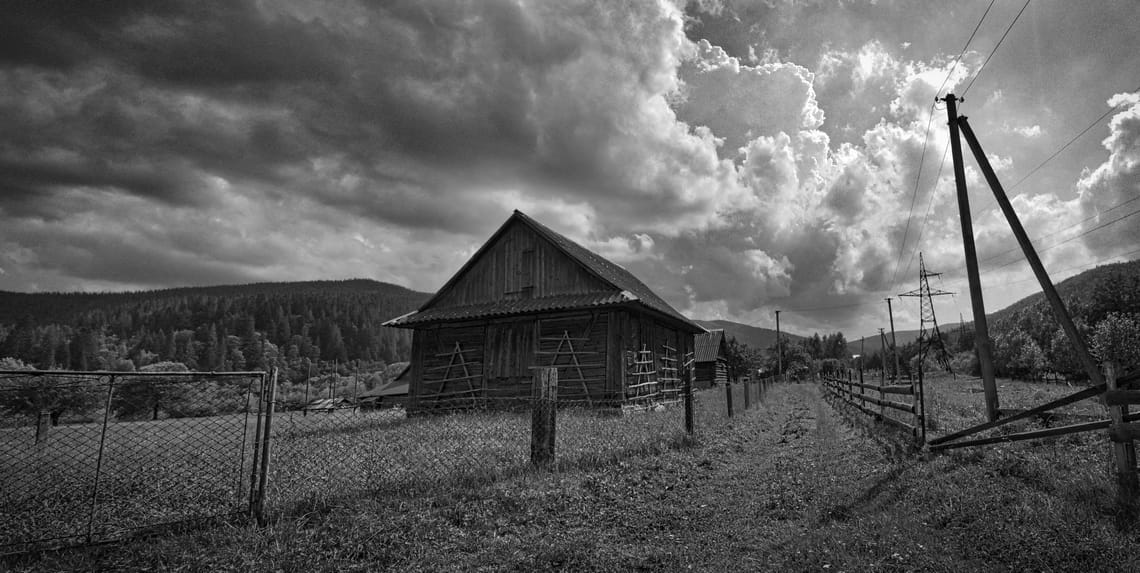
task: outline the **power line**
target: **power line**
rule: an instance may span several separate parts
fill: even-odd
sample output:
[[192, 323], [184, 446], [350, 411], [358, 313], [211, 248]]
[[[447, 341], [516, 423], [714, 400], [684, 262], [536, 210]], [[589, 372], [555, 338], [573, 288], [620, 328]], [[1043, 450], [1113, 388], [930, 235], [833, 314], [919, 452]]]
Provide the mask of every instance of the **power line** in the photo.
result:
[[[1104, 228], [1133, 216], [1140, 214], [1140, 208], [1125, 215], [1113, 220], [1094, 227], [1084, 232], [1039, 250], [1038, 253], [1044, 252], [1077, 239], [1088, 235], [1096, 231]], [[1026, 259], [1017, 259], [994, 268], [990, 270], [996, 270], [1019, 262], [1023, 262]]]
[[[920, 184], [926, 149], [928, 141], [938, 95], [951, 77], [994, 4], [996, 0], [992, 0], [989, 4], [955, 60], [953, 64], [935, 93], [935, 103], [932, 103], [928, 118], [928, 123], [915, 181], [915, 186], [904, 232], [892, 278], [890, 292], [894, 291], [897, 284], [898, 269], [905, 251], [906, 239], [909, 232], [909, 227], [914, 205]], [[907, 269], [913, 264], [914, 254], [912, 253]], [[929, 205], [923, 224], [925, 225], [926, 218], [929, 214]], [[943, 166], [939, 166], [939, 178]], [[935, 180], [935, 187], [937, 186], [938, 176]], [[945, 163], [945, 151], [942, 162]]]
[[830, 310], [835, 310], [865, 306], [878, 305], [877, 297], [875, 301], [838, 305], [819, 307], [796, 308], [786, 309], [781, 309], [785, 312], [790, 312], [803, 313]]
[[998, 49], [1012, 28], [1016, 23], [1031, 1], [1032, 0], [1026, 0], [1024, 5], [1007, 28], [995, 46], [969, 83], [961, 95], [964, 98], [982, 71]]
[[[1137, 196], [1124, 201], [1106, 210], [1088, 217], [1077, 222], [1042, 236], [1035, 239], [1035, 242], [1038, 242], [1078, 226], [1093, 219], [1100, 217], [1135, 201], [1140, 200], [1140, 196]], [[1018, 250], [1018, 247], [1012, 247], [1004, 251], [995, 254], [980, 261], [982, 263], [998, 258], [1008, 253]]]
[[[1140, 254], [1140, 249], [1136, 249], [1128, 252], [1110, 256], [1102, 260], [1053, 271], [1053, 275], [1059, 275], [1068, 271], [1083, 269], [1106, 264], [1112, 259], [1131, 256], [1136, 254]], [[1035, 277], [1030, 277], [1025, 279], [1021, 279], [1016, 281], [1003, 281], [1001, 285], [1014, 284], [1038, 280]]]
[[913, 211], [918, 192], [925, 155], [931, 129], [935, 104], [932, 102], [928, 115], [928, 123], [920, 157], [920, 163], [917, 170], [914, 188], [903, 236], [891, 281], [891, 291], [894, 291], [897, 279], [898, 269], [905, 251], [906, 239], [909, 232], [910, 222], [913, 215]]
[[[1109, 115], [1130, 102], [1122, 102], [1112, 107], [1082, 130], [1038, 165], [1008, 188], [1007, 191], [1011, 191], [1032, 176], [1102, 121]], [[978, 218], [981, 213], [990, 207], [991, 202], [986, 202], [985, 206], [981, 207], [971, 214], [974, 219]], [[1140, 84], [1136, 88], [1126, 93], [1136, 92], [1140, 92]], [[1010, 249], [1004, 252], [1008, 252], [1014, 249]]]
[[931, 192], [926, 212], [924, 216], [922, 224], [919, 228], [918, 238], [916, 240], [916, 246], [903, 273], [904, 276], [909, 273], [914, 261], [916, 255], [920, 250], [927, 220], [930, 214], [937, 191], [938, 184], [942, 173], [950, 146], [948, 142], [945, 148], [939, 168], [934, 181], [934, 185]]
[[941, 93], [942, 89], [955, 70], [985, 19], [996, 0], [992, 0], [986, 9], [981, 18], [968, 39], [959, 55], [955, 60], [953, 65], [936, 92], [936, 96]]
[[[1012, 185], [1009, 189], [1011, 191], [1037, 172], [1080, 138], [1106, 118], [1109, 115], [1125, 104], [1126, 102], [1121, 103], [1109, 109], [1080, 132], [1073, 137], [1060, 148]], [[1137, 86], [1132, 92], [1140, 91], [1140, 86]]]

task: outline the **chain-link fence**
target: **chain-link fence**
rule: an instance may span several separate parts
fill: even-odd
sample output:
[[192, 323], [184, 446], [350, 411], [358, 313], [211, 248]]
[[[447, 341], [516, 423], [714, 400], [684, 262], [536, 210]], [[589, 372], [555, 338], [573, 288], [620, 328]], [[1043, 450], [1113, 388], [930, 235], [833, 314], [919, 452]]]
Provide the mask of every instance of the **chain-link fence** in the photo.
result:
[[433, 409], [430, 414], [408, 415], [401, 407], [368, 411], [348, 406], [319, 412], [275, 409], [288, 407], [283, 401], [275, 404], [271, 434], [272, 443], [266, 493], [267, 512], [273, 514], [298, 503], [319, 501], [359, 491], [412, 490], [465, 482], [490, 481], [521, 473], [537, 465], [556, 471], [593, 466], [677, 447], [687, 442], [684, 401], [647, 407], [623, 408], [623, 404], [580, 400], [560, 400], [555, 396], [538, 395], [526, 398], [487, 398], [446, 409]]
[[[366, 492], [412, 491], [499, 480], [540, 466], [549, 472], [588, 468], [686, 446], [696, 433], [719, 431], [729, 416], [725, 389], [713, 388], [655, 404], [559, 399], [556, 374], [544, 383], [552, 390], [527, 397], [484, 398], [412, 415], [401, 407], [369, 408], [351, 400], [333, 401], [319, 408], [304, 407], [276, 395], [276, 379], [263, 373], [90, 373], [22, 371], [0, 373], [0, 453], [7, 461], [0, 470], [0, 554], [50, 545], [79, 544], [114, 539], [141, 529], [251, 512], [262, 521], [306, 503], [318, 503]], [[743, 410], [745, 387], [757, 404], [768, 384], [732, 385], [737, 414]]]
[[0, 371], [0, 458], [0, 553], [18, 552], [43, 546], [107, 541], [141, 530], [223, 516], [248, 511], [259, 396], [265, 381], [264, 373], [155, 373]]

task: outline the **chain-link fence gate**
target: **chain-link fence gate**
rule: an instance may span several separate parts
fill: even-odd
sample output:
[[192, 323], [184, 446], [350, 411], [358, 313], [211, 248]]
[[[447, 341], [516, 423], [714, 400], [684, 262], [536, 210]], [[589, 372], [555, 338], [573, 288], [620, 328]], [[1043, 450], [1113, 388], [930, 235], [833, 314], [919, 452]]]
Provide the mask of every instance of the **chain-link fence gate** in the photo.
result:
[[0, 554], [53, 546], [96, 543], [115, 539], [146, 530], [247, 513], [254, 498], [254, 458], [262, 396], [268, 383], [265, 373], [0, 371], [0, 538]]

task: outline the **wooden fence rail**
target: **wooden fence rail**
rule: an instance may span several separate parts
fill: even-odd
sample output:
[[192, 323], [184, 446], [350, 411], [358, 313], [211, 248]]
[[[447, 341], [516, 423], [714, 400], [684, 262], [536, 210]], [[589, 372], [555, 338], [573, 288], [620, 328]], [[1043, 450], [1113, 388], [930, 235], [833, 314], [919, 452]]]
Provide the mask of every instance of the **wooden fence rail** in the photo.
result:
[[[921, 397], [913, 382], [906, 384], [889, 383], [885, 375], [881, 375], [881, 384], [873, 384], [866, 381], [861, 371], [850, 370], [843, 376], [831, 374], [821, 376], [822, 383], [832, 396], [877, 421], [903, 430], [910, 434], [914, 440], [917, 448], [922, 446], [924, 418], [920, 403]], [[910, 413], [910, 422], [887, 415], [886, 410]], [[886, 394], [901, 396], [911, 396], [911, 402], [907, 403], [884, 398]], [[879, 406], [877, 410], [867, 405]]]

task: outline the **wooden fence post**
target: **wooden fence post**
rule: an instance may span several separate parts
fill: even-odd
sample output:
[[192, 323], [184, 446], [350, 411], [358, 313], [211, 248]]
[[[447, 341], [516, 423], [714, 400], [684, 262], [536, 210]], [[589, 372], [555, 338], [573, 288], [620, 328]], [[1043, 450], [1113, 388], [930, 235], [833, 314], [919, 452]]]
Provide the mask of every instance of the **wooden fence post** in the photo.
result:
[[742, 383], [743, 390], [744, 406], [744, 410], [746, 411], [750, 408], [751, 404], [750, 397], [750, 386], [749, 379], [745, 378]]
[[684, 419], [686, 432], [689, 437], [693, 436], [695, 431], [694, 422], [692, 375], [692, 366], [685, 366], [683, 373], [684, 411]]
[[37, 422], [35, 437], [35, 444], [38, 446], [43, 446], [47, 444], [49, 439], [51, 427], [51, 411], [44, 409], [39, 412]]
[[[1114, 460], [1116, 465], [1118, 492], [1117, 498], [1118, 508], [1122, 520], [1121, 525], [1131, 521], [1135, 514], [1138, 492], [1140, 488], [1137, 475], [1135, 446], [1131, 435], [1112, 434]], [[1108, 392], [1112, 392], [1118, 390], [1115, 363], [1110, 360], [1104, 363], [1106, 388]], [[1127, 404], [1109, 405], [1110, 419], [1114, 425], [1123, 425], [1128, 412]]]
[[255, 517], [259, 525], [263, 527], [268, 523], [265, 512], [266, 492], [270, 467], [272, 448], [272, 424], [275, 407], [278, 371], [275, 367], [272, 372], [266, 397], [267, 402], [264, 408], [265, 415], [264, 434], [262, 435], [261, 454], [257, 488], [258, 492], [254, 512]]
[[541, 467], [553, 462], [555, 454], [555, 441], [557, 401], [557, 389], [558, 377], [556, 368], [542, 368], [537, 370], [534, 379], [532, 395], [531, 463], [536, 467]]
[[730, 419], [733, 415], [733, 406], [732, 393], [731, 382], [727, 381], [725, 382], [726, 396], [726, 401], [727, 415]]

